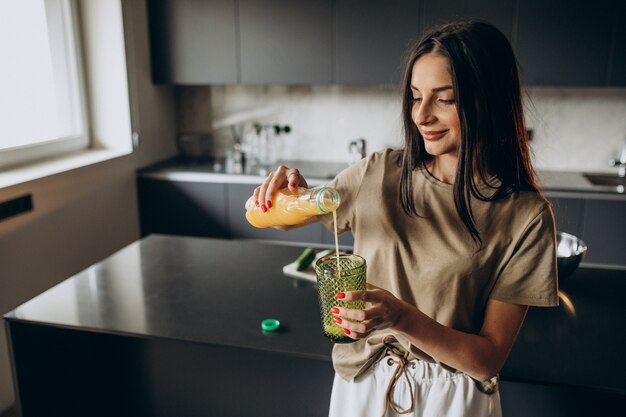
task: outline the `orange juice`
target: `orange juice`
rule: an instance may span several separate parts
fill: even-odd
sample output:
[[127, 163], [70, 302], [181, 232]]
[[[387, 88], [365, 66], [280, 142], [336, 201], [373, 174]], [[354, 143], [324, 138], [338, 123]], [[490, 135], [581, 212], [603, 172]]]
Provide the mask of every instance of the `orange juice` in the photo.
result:
[[366, 260], [357, 255], [341, 254], [338, 262], [334, 256], [323, 257], [316, 261], [314, 268], [316, 272], [319, 303], [323, 331], [327, 338], [336, 343], [350, 343], [355, 341], [345, 334], [342, 328], [334, 322], [334, 316], [331, 312], [331, 308], [336, 306], [354, 309], [364, 309], [366, 304], [362, 301], [343, 301], [336, 298], [338, 292], [366, 290]]
[[337, 219], [337, 215], [335, 210], [333, 213], [334, 232], [335, 248], [336, 253], [337, 271], [337, 277], [341, 277], [341, 266], [339, 260], [339, 251], [338, 236]]
[[245, 217], [251, 225], [258, 228], [262, 228], [280, 226], [297, 225], [314, 216], [334, 212], [338, 207], [340, 203], [340, 198], [336, 190], [326, 187], [312, 189], [300, 188], [292, 191], [287, 188], [282, 189], [277, 192], [272, 200], [272, 207], [264, 213], [261, 208], [256, 206], [252, 197], [245, 204], [246, 212]]

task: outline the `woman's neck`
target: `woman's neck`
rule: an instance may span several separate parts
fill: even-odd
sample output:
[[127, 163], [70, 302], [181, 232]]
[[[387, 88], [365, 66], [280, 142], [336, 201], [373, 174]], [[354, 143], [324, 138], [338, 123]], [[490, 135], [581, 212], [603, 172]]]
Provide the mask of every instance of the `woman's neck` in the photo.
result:
[[456, 156], [448, 155], [441, 155], [435, 157], [426, 163], [426, 167], [432, 176], [443, 183], [454, 184], [456, 174], [458, 159]]
[[[432, 176], [443, 183], [453, 185], [455, 181], [458, 161], [457, 157], [450, 155], [444, 155], [436, 157], [425, 163], [427, 169]], [[485, 173], [486, 177], [484, 181], [477, 170], [474, 173], [474, 180], [476, 184], [481, 184], [485, 181], [491, 184], [495, 176], [489, 172]]]

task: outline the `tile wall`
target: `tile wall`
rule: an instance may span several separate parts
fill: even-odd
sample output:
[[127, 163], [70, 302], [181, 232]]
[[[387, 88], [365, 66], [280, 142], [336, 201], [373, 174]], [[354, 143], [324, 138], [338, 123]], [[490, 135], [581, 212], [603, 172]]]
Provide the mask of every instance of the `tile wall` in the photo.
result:
[[[398, 88], [389, 86], [257, 86], [229, 85], [205, 87], [178, 87], [179, 131], [187, 133], [214, 131], [214, 152], [217, 157], [223, 156], [232, 144], [232, 134], [228, 124], [241, 124], [249, 131], [253, 122], [287, 124], [291, 126], [292, 132], [279, 138], [280, 152], [284, 159], [343, 161], [349, 161], [348, 143], [358, 138], [366, 138], [369, 152], [386, 147], [397, 147], [402, 145], [402, 134], [400, 112], [400, 94]], [[527, 125], [535, 131], [532, 144], [536, 169], [563, 171], [612, 171], [608, 164], [609, 159], [618, 156], [626, 137], [626, 89], [530, 88], [525, 99]]]

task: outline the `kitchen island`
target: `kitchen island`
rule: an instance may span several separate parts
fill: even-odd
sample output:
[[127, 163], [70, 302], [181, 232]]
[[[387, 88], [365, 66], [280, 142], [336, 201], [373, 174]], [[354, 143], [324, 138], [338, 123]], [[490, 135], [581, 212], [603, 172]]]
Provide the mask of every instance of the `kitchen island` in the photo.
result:
[[[5, 315], [19, 409], [23, 416], [176, 416], [326, 416], [333, 375], [330, 357], [332, 345], [322, 336], [315, 288], [310, 282], [294, 280], [283, 275], [281, 267], [293, 261], [303, 249], [298, 246], [245, 241], [150, 235], [38, 296]], [[624, 324], [626, 317], [626, 271], [581, 268], [562, 285], [563, 296], [560, 308], [532, 308], [503, 372], [502, 397], [506, 415], [530, 415], [542, 395], [555, 407], [571, 407], [574, 416], [592, 406], [594, 411], [626, 411], [626, 384], [621, 376], [626, 369], [622, 348], [626, 343]], [[263, 333], [260, 322], [268, 316], [282, 321], [282, 330], [276, 333]]]

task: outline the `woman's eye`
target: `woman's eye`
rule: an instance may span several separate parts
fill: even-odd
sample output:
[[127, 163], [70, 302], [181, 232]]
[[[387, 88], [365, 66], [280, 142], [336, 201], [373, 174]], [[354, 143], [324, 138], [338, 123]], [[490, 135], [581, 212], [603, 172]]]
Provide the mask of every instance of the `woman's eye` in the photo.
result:
[[421, 102], [422, 98], [420, 97], [414, 97], [410, 100], [413, 102]]
[[447, 99], [439, 99], [439, 103], [440, 102], [446, 105], [450, 105], [455, 103], [455, 100], [453, 99], [445, 100]]

